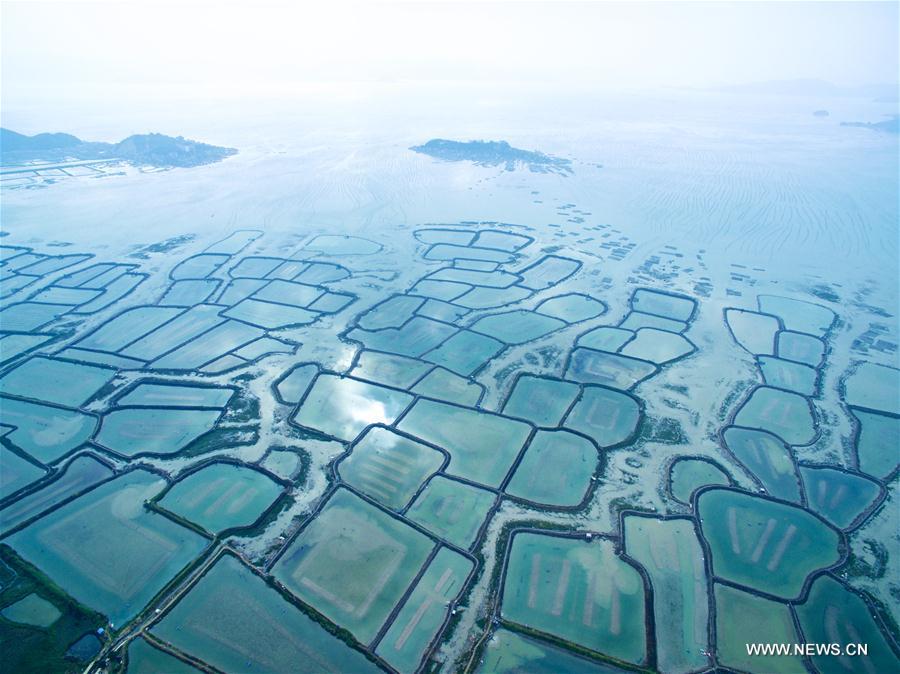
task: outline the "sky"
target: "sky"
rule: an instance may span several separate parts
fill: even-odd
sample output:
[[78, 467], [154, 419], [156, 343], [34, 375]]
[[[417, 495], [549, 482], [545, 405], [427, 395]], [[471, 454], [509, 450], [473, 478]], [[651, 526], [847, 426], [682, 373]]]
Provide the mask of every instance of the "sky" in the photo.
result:
[[0, 5], [2, 30], [2, 94], [4, 106], [68, 96], [155, 96], [182, 90], [197, 95], [247, 95], [256, 92], [285, 92], [328, 83], [414, 81], [540, 83], [595, 89], [694, 87], [801, 78], [821, 79], [844, 85], [898, 81], [898, 3], [843, 2], [649, 2], [605, 3], [513, 2], [479, 3], [450, 2], [382, 3], [299, 2], [271, 4], [244, 2], [4, 2]]

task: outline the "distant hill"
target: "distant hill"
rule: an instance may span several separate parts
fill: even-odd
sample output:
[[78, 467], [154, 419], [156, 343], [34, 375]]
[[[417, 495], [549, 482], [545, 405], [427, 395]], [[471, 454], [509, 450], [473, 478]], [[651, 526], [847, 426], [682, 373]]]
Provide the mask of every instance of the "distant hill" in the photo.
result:
[[63, 133], [43, 133], [32, 136], [27, 136], [4, 128], [0, 130], [0, 156], [4, 165], [35, 161], [45, 161], [117, 159], [140, 165], [149, 165], [159, 167], [189, 167], [217, 162], [237, 153], [237, 149], [221, 147], [157, 133], [133, 135], [116, 144], [84, 141], [75, 136]]
[[0, 127], [0, 148], [2, 152], [15, 151], [44, 150], [71, 147], [83, 142], [73, 135], [62, 133], [43, 133], [32, 136], [28, 136]]
[[880, 98], [896, 95], [896, 85], [887, 83], [881, 84], [868, 84], [849, 86], [838, 85], [827, 81], [815, 79], [795, 79], [791, 80], [779, 80], [714, 86], [707, 89], [727, 93], [802, 96], [833, 98], [837, 97]]
[[446, 161], [470, 161], [482, 166], [498, 166], [503, 165], [505, 170], [512, 171], [519, 165], [523, 165], [534, 172], [564, 175], [573, 173], [570, 160], [551, 156], [535, 151], [522, 150], [511, 146], [505, 141], [486, 141], [478, 140], [465, 142], [441, 139], [432, 139], [422, 145], [410, 147], [413, 151]]

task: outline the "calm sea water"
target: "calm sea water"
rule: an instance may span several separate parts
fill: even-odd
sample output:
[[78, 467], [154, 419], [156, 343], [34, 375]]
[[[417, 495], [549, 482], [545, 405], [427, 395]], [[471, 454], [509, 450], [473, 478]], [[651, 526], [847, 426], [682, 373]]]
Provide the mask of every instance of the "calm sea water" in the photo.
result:
[[[131, 133], [153, 130], [240, 148], [240, 155], [218, 165], [156, 174], [67, 181], [47, 189], [3, 191], [2, 221], [7, 243], [69, 241], [82, 248], [119, 256], [133, 245], [190, 232], [212, 240], [237, 227], [262, 227], [271, 237], [303, 235], [315, 231], [357, 232], [389, 244], [402, 227], [418, 223], [493, 220], [530, 225], [544, 241], [595, 250], [597, 240], [583, 242], [591, 225], [609, 224], [637, 245], [631, 260], [671, 245], [689, 257], [700, 250], [710, 273], [727, 274], [732, 264], [761, 269], [782, 283], [827, 284], [852, 294], [864, 287], [868, 300], [896, 315], [898, 266], [898, 136], [839, 125], [841, 121], [878, 121], [896, 110], [897, 104], [844, 98], [770, 97], [682, 91], [604, 95], [454, 86], [385, 84], [361, 87], [326, 87], [274, 98], [242, 99], [230, 96], [198, 103], [196, 93], [172, 100], [157, 96], [108, 104], [74, 103], [69, 106], [7, 106], [4, 124], [20, 131], [65, 130], [89, 139], [116, 140]], [[460, 139], [504, 139], [516, 146], [572, 158], [575, 174], [568, 177], [437, 162], [407, 149], [432, 137]], [[582, 223], [569, 223], [558, 207], [569, 203], [590, 214]], [[560, 224], [571, 236], [563, 240], [550, 224]], [[829, 110], [829, 117], [812, 116], [817, 109]]]

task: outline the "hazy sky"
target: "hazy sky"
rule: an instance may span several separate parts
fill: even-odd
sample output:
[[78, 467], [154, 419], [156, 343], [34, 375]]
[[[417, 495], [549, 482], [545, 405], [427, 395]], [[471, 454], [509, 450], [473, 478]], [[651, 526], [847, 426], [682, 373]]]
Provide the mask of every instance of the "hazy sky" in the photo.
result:
[[262, 89], [284, 90], [312, 82], [423, 80], [554, 81], [598, 88], [690, 86], [815, 77], [840, 84], [897, 82], [898, 76], [898, 3], [837, 2], [749, 3], [632, 2], [628, 3], [377, 3], [293, 2], [289, 4], [231, 3], [215, 2], [2, 3], [2, 93], [5, 104], [20, 104], [30, 98], [51, 99], [55, 93], [115, 96], [126, 91], [152, 92], [175, 88], [240, 94]]

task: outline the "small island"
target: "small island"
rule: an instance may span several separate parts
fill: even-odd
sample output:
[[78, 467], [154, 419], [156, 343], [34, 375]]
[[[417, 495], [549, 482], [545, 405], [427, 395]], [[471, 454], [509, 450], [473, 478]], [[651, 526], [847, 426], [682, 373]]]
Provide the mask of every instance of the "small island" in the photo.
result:
[[820, 110], [816, 110], [813, 112], [813, 116], [818, 117], [828, 117], [830, 113], [827, 110], [821, 109]]
[[502, 166], [507, 171], [514, 171], [518, 166], [523, 166], [536, 173], [550, 173], [565, 176], [573, 173], [570, 160], [551, 156], [537, 151], [524, 150], [510, 146], [506, 141], [487, 141], [477, 140], [465, 142], [441, 139], [432, 139], [422, 145], [410, 147], [412, 151], [446, 161], [469, 161], [481, 166]]
[[137, 165], [163, 168], [190, 167], [218, 162], [237, 153], [236, 149], [216, 146], [179, 137], [173, 137], [155, 133], [133, 135], [117, 143], [95, 142], [85, 141], [67, 133], [45, 133], [29, 136], [3, 128], [0, 131], [0, 161], [3, 165], [22, 164], [33, 162], [48, 162], [102, 160], [128, 162]]
[[900, 133], [900, 116], [894, 115], [889, 119], [879, 122], [842, 122], [840, 126], [847, 127], [852, 127], [867, 128], [872, 130], [896, 134]]

